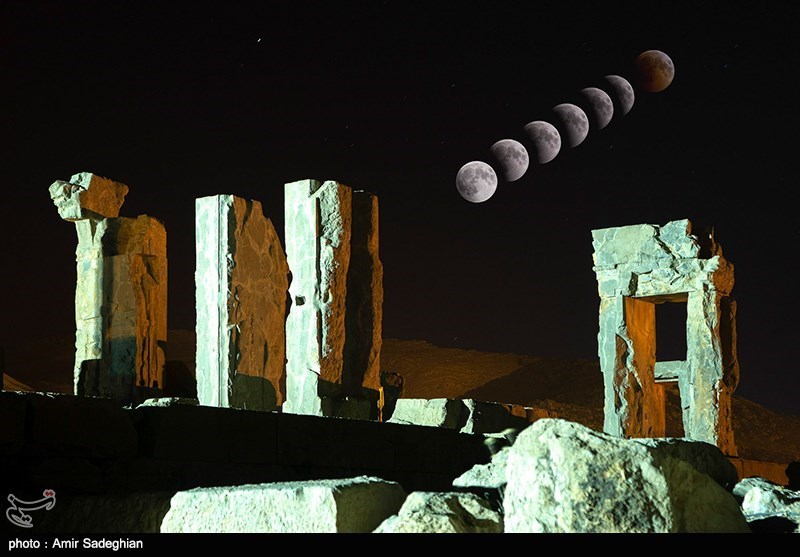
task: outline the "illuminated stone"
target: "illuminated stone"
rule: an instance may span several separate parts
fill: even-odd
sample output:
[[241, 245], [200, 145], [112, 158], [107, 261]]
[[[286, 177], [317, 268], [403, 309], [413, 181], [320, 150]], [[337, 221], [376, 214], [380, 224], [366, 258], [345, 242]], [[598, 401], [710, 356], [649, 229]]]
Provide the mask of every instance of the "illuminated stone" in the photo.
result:
[[288, 284], [288, 267], [282, 246], [271, 221], [265, 217], [259, 201], [250, 201], [231, 195], [219, 195], [196, 199], [195, 206], [196, 269], [195, 276], [196, 300], [196, 371], [198, 400], [204, 405], [270, 411], [280, 406], [283, 401], [281, 382], [285, 372], [285, 324]]
[[491, 433], [498, 432], [510, 427], [523, 427], [528, 425], [525, 407], [497, 403], [477, 401], [469, 399], [442, 399], [398, 399], [393, 414], [388, 421], [392, 423], [411, 424], [456, 429], [463, 433]]
[[354, 192], [348, 187], [334, 181], [303, 180], [285, 185], [285, 237], [287, 258], [292, 278], [289, 289], [291, 306], [286, 325], [287, 364], [286, 381], [286, 399], [282, 411], [290, 413], [375, 419], [380, 415], [380, 385], [379, 358], [381, 345], [382, 269], [378, 256], [377, 198], [365, 192]]
[[472, 493], [444, 492], [432, 492], [416, 491], [408, 496], [398, 514], [386, 519], [373, 533], [440, 533], [444, 534], [473, 533], [503, 533], [503, 517], [486, 499]]
[[749, 477], [741, 480], [735, 487], [733, 493], [742, 500], [741, 507], [746, 518], [750, 521], [764, 520], [768, 518], [773, 520], [780, 519], [793, 522], [795, 526], [789, 530], [800, 534], [800, 492], [759, 477]]
[[[736, 352], [735, 301], [729, 296], [734, 283], [733, 266], [725, 260], [710, 231], [693, 235], [690, 220], [676, 220], [663, 226], [633, 225], [592, 231], [594, 265], [600, 298], [598, 350], [605, 391], [604, 432], [626, 437], [660, 437], [665, 435], [665, 397], [662, 382], [678, 381], [683, 409], [683, 425], [686, 437], [712, 443], [731, 456], [736, 455], [731, 415], [731, 397], [739, 381], [739, 367]], [[685, 303], [687, 311], [686, 336], [687, 352], [686, 361], [656, 362], [656, 303]]]
[[88, 219], [76, 221], [78, 236], [77, 257], [76, 318], [76, 356], [74, 372], [75, 394], [111, 398], [127, 403], [138, 403], [161, 392], [167, 335], [167, 278], [166, 233], [163, 223], [149, 216], [142, 215], [136, 218]]
[[746, 533], [750, 530], [735, 497], [731, 492], [731, 478], [736, 476], [735, 468], [718, 448], [707, 443], [682, 439], [625, 439], [595, 431], [573, 422], [557, 419], [541, 419], [522, 431], [510, 447], [506, 467], [507, 484], [504, 491], [505, 533]]
[[81, 172], [72, 176], [68, 182], [57, 180], [49, 188], [50, 196], [57, 208], [60, 216], [66, 221], [75, 221], [85, 219], [92, 219], [113, 218], [119, 216], [119, 211], [128, 192], [128, 186], [88, 172]]
[[361, 476], [356, 478], [253, 484], [224, 487], [200, 488], [179, 492], [174, 495], [161, 527], [161, 533], [369, 533], [398, 511], [407, 495], [399, 484], [377, 478]]
[[63, 219], [75, 222], [78, 238], [76, 251], [77, 279], [75, 302], [76, 330], [76, 353], [74, 369], [74, 394], [110, 398], [126, 403], [137, 403], [151, 396], [158, 395], [162, 389], [167, 329], [167, 279], [166, 232], [163, 223], [145, 214], [132, 219], [117, 216], [128, 189], [126, 185], [85, 172], [74, 175], [69, 182], [56, 181], [50, 188], [51, 196]]

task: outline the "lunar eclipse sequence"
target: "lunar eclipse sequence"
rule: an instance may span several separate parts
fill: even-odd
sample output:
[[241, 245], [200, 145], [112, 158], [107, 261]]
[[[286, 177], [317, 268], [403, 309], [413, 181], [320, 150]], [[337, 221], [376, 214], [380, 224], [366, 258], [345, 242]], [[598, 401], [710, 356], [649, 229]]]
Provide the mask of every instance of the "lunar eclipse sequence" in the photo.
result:
[[[459, 169], [456, 178], [456, 186], [459, 193], [465, 200], [474, 203], [482, 203], [492, 197], [497, 190], [499, 177], [506, 182], [516, 181], [526, 173], [532, 160], [539, 164], [550, 162], [561, 152], [563, 147], [574, 148], [581, 144], [588, 135], [590, 128], [600, 130], [607, 126], [613, 118], [615, 103], [620, 116], [628, 114], [634, 104], [635, 96], [633, 87], [628, 80], [612, 73], [603, 78], [605, 88], [587, 87], [579, 91], [589, 112], [572, 103], [561, 103], [551, 109], [552, 123], [541, 120], [531, 121], [523, 127], [524, 143], [513, 139], [501, 139], [490, 147], [489, 154], [494, 165], [478, 160], [468, 162]], [[669, 56], [658, 50], [646, 50], [634, 60], [633, 80], [640, 90], [652, 93], [661, 92], [669, 86], [674, 77], [674, 65]]]

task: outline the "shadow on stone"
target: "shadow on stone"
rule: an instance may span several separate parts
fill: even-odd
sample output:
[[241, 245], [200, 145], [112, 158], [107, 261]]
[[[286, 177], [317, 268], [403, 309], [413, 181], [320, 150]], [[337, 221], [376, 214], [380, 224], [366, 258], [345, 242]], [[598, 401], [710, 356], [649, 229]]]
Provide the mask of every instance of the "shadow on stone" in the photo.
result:
[[232, 399], [237, 402], [236, 406], [242, 409], [253, 410], [272, 411], [276, 409], [277, 405], [277, 394], [274, 385], [266, 378], [237, 374], [233, 380], [232, 391]]

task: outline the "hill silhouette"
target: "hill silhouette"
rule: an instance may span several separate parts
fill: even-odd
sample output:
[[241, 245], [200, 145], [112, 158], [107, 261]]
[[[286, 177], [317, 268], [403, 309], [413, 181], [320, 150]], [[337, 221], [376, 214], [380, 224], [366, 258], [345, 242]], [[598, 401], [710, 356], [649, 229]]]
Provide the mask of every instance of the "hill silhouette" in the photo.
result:
[[[439, 347], [422, 340], [384, 339], [381, 357], [381, 371], [399, 373], [404, 379], [402, 398], [441, 398], [470, 399], [549, 409], [560, 417], [577, 422], [597, 430], [603, 430], [603, 378], [597, 361], [543, 358], [509, 353], [499, 353]], [[755, 402], [733, 395], [733, 420], [735, 441], [741, 458], [770, 462], [787, 463], [800, 460], [800, 417], [775, 412]], [[74, 343], [72, 338], [50, 338], [33, 341], [30, 345], [7, 352], [5, 389], [16, 390], [22, 386], [31, 390], [72, 393], [72, 366]], [[195, 336], [192, 330], [170, 330], [168, 337], [168, 361], [192, 372], [195, 366]], [[667, 387], [667, 435], [679, 437], [683, 434], [678, 391], [674, 384]]]

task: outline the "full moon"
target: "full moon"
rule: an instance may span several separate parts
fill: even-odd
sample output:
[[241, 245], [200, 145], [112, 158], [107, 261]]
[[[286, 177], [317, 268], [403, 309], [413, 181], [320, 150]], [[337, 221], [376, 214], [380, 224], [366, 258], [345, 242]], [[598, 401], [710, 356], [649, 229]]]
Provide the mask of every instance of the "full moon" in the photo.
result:
[[490, 149], [491, 154], [497, 162], [501, 170], [504, 179], [509, 182], [514, 181], [522, 177], [527, 170], [529, 165], [529, 156], [527, 151], [521, 143], [512, 139], [505, 139], [495, 142]]
[[580, 144], [587, 137], [589, 129], [589, 124], [588, 117], [582, 109], [575, 105], [570, 103], [563, 103], [555, 106], [552, 110], [562, 127], [564, 132], [562, 135], [566, 140], [567, 145], [573, 148]]
[[544, 164], [554, 159], [560, 151], [561, 145], [561, 137], [556, 127], [549, 123], [544, 121], [534, 121], [524, 125], [524, 131], [529, 140], [530, 145], [533, 147], [533, 155], [539, 164]]
[[626, 115], [631, 109], [635, 100], [635, 96], [633, 88], [629, 82], [620, 76], [611, 74], [604, 77], [605, 81], [608, 83], [622, 115]]
[[640, 54], [635, 60], [634, 65], [637, 84], [642, 89], [648, 92], [660, 92], [667, 88], [671, 83], [674, 77], [675, 71], [673, 63], [669, 56], [663, 52], [658, 50], [649, 50]]
[[497, 176], [493, 168], [489, 165], [481, 161], [472, 161], [462, 166], [457, 174], [456, 181], [456, 186], [459, 193], [465, 200], [475, 203], [480, 203], [485, 201], [491, 197], [496, 191], [498, 181]]
[[600, 89], [595, 87], [588, 87], [581, 90], [581, 93], [587, 101], [590, 106], [594, 121], [598, 129], [603, 129], [611, 121], [613, 114], [613, 102], [608, 94]]

